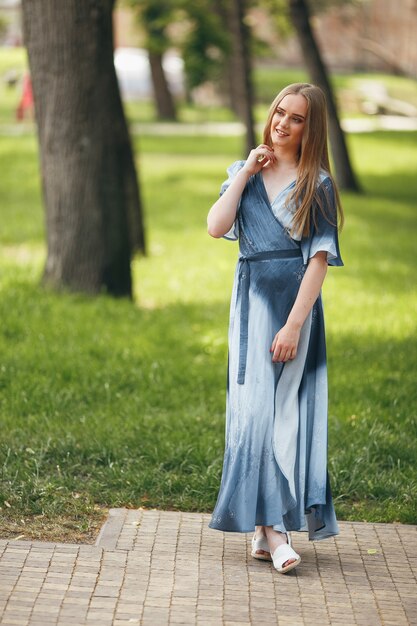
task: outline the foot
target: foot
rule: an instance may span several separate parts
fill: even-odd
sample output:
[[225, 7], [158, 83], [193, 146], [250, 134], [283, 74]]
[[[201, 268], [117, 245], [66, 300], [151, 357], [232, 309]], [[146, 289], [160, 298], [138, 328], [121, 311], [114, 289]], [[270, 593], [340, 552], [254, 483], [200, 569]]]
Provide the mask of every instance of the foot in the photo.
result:
[[[288, 543], [287, 534], [274, 530], [272, 526], [263, 527], [263, 529], [266, 534], [267, 539], [270, 549], [271, 556], [279, 546]], [[295, 559], [288, 559], [283, 565], [284, 568], [297, 560]]]
[[[255, 533], [254, 537], [257, 539], [266, 538], [265, 527], [261, 526], [256, 526], [255, 529]], [[266, 557], [270, 557], [270, 552], [264, 551], [266, 550], [257, 549], [255, 554]]]

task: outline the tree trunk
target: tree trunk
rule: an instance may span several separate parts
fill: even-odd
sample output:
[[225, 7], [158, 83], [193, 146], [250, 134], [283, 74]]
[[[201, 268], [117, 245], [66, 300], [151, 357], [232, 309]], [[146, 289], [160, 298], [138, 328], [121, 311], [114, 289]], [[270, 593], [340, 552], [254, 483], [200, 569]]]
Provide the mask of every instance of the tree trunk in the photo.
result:
[[[221, 93], [227, 94], [227, 100], [229, 108], [234, 112], [237, 117], [241, 118], [241, 109], [240, 104], [236, 90], [231, 58], [232, 45], [230, 34], [228, 31], [228, 45], [226, 55], [226, 61], [224, 65], [223, 72], [219, 84], [219, 89]], [[215, 0], [213, 4], [213, 10], [218, 17], [220, 24], [230, 25], [229, 6], [229, 0]]]
[[245, 12], [245, 0], [231, 0], [229, 12], [229, 31], [231, 35], [231, 48], [229, 73], [230, 79], [230, 91], [232, 104], [233, 108], [238, 114], [245, 126], [246, 132], [246, 140], [245, 153], [247, 154], [257, 143], [254, 127], [253, 112], [253, 104], [254, 100], [253, 87], [251, 75], [251, 63], [249, 45], [249, 32], [244, 22]]
[[176, 119], [176, 111], [174, 102], [162, 64], [162, 54], [148, 51], [153, 87], [155, 102], [159, 119], [163, 119], [175, 121]]
[[360, 189], [351, 165], [344, 134], [340, 125], [336, 103], [326, 69], [321, 57], [310, 23], [310, 17], [309, 8], [306, 0], [289, 0], [290, 16], [298, 36], [306, 66], [311, 77], [312, 82], [319, 86], [324, 91], [327, 102], [329, 118], [329, 135], [335, 167], [337, 181], [341, 188], [356, 191]]
[[43, 191], [46, 211], [47, 244], [48, 248], [44, 280], [56, 288], [65, 287], [94, 294], [104, 290], [116, 296], [130, 296], [132, 291], [130, 265], [132, 253], [135, 248], [144, 251], [144, 231], [137, 179], [131, 146], [113, 62], [112, 12], [114, 0], [69, 0], [59, 3], [54, 0], [23, 0], [23, 14], [24, 34], [32, 77], [39, 141]]

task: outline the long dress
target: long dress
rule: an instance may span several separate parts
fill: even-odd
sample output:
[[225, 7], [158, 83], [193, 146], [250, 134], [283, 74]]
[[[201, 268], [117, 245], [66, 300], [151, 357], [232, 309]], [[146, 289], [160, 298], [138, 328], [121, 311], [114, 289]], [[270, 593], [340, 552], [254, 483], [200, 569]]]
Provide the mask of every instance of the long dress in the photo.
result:
[[[329, 265], [343, 266], [339, 249], [337, 228], [317, 210], [317, 225], [312, 224], [309, 236], [297, 239], [289, 235], [294, 208], [285, 204], [286, 197], [295, 184], [295, 180], [270, 203], [263, 181], [262, 173], [250, 177], [240, 199], [235, 223], [225, 239], [239, 240], [239, 256], [236, 268], [230, 308], [228, 376], [227, 381], [225, 450], [221, 483], [217, 500], [209, 526], [222, 531], [251, 532], [258, 525], [271, 526], [280, 531], [308, 531], [310, 539], [322, 539], [339, 533], [333, 504], [327, 467], [327, 429], [328, 407], [326, 353], [322, 300], [320, 294], [302, 327], [296, 358], [285, 363], [272, 363], [270, 348], [275, 334], [285, 323], [293, 305], [309, 259], [319, 251], [326, 251]], [[332, 182], [326, 172], [321, 172], [317, 185], [328, 216], [334, 220], [336, 212]], [[237, 161], [228, 169], [229, 179], [221, 186], [222, 195], [245, 161]]]

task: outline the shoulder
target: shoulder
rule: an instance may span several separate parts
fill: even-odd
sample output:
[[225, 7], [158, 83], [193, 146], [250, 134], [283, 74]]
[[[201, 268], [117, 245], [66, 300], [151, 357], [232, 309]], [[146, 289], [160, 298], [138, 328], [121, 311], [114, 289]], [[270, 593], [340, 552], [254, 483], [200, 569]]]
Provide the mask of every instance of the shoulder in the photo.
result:
[[234, 177], [240, 170], [245, 165], [246, 161], [244, 160], [238, 160], [233, 163], [227, 168], [227, 172], [229, 176], [230, 177]]
[[322, 204], [329, 205], [334, 205], [335, 201], [336, 191], [336, 187], [335, 182], [331, 174], [323, 170], [321, 170], [316, 183], [316, 188], [315, 199], [318, 204], [323, 208]]
[[313, 203], [313, 218], [316, 223], [316, 227], [319, 224], [322, 229], [323, 226], [323, 220], [333, 225], [337, 224], [337, 195], [335, 192], [335, 183], [333, 177], [327, 172], [321, 169], [318, 179], [317, 178], [316, 190]]
[[316, 187], [318, 192], [323, 191], [334, 191], [334, 182], [332, 177], [328, 171], [321, 169], [318, 177], [316, 183]]

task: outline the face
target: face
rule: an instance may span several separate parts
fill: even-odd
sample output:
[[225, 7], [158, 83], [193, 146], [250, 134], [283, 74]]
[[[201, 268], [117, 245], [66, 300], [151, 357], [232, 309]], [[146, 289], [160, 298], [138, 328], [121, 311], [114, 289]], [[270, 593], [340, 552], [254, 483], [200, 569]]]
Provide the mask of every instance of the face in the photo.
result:
[[277, 107], [272, 119], [270, 132], [271, 134], [272, 147], [278, 147], [293, 151], [298, 154], [301, 144], [306, 120], [308, 105], [306, 98], [300, 94], [287, 94], [280, 102]]

